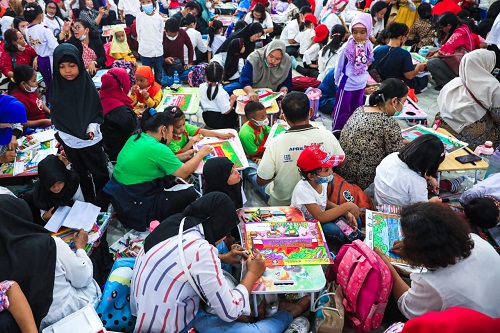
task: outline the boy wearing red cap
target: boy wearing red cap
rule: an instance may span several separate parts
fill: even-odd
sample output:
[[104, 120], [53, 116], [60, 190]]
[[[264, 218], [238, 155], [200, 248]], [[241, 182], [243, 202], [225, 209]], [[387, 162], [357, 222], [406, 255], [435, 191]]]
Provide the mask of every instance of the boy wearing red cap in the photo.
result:
[[349, 202], [339, 205], [337, 205], [328, 200], [327, 191], [328, 183], [333, 180], [333, 172], [332, 168], [341, 164], [344, 159], [344, 155], [333, 155], [327, 152], [319, 145], [314, 144], [304, 148], [297, 161], [297, 165], [301, 174], [302, 180], [298, 182], [292, 194], [291, 205], [301, 210], [307, 221], [320, 221], [327, 241], [343, 241], [344, 237], [339, 227], [333, 221], [342, 216], [344, 216], [353, 230], [359, 228], [356, 220], [359, 215], [359, 207], [353, 203]]

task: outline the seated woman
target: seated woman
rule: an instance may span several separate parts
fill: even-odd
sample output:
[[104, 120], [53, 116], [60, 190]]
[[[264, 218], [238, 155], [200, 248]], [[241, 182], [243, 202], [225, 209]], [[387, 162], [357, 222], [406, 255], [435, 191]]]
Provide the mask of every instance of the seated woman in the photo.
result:
[[339, 141], [345, 153], [345, 162], [337, 168], [337, 172], [348, 181], [358, 185], [363, 189], [368, 188], [373, 182], [375, 178], [376, 168], [387, 155], [399, 151], [403, 146], [403, 140], [399, 124], [391, 117], [396, 113], [402, 111], [408, 92], [407, 86], [399, 80], [393, 78], [383, 81], [379, 88], [369, 98], [369, 106], [361, 106], [353, 113], [342, 130]]
[[376, 68], [383, 80], [390, 78], [394, 78], [406, 82], [409, 87], [415, 89], [416, 93], [420, 93], [421, 90], [427, 87], [428, 77], [417, 78], [417, 73], [424, 71], [426, 64], [420, 63], [414, 66], [412, 62], [412, 58], [409, 52], [401, 48], [404, 44], [407, 38], [408, 32], [408, 28], [405, 24], [396, 22], [389, 25], [386, 31], [387, 36], [389, 39], [389, 44], [377, 47], [374, 51], [374, 61], [371, 68]]
[[411, 28], [409, 34], [408, 40], [412, 40], [416, 43], [416, 47], [415, 51], [419, 50], [425, 46], [434, 46], [434, 39], [436, 34], [436, 30], [434, 26], [431, 5], [428, 3], [422, 3], [418, 6], [417, 10], [419, 17], [415, 22]]
[[29, 65], [19, 65], [14, 70], [13, 80], [9, 84], [9, 94], [21, 102], [26, 107], [27, 122], [22, 125], [26, 128], [29, 127], [36, 128], [34, 127], [42, 128], [51, 126], [51, 120], [47, 118], [50, 114], [50, 111], [40, 98], [37, 91], [38, 88], [37, 75], [36, 71]]
[[494, 148], [500, 144], [500, 84], [490, 71], [498, 67], [496, 63], [500, 61], [500, 57], [496, 56], [495, 52], [482, 49], [468, 53], [464, 56], [460, 64], [460, 72], [459, 77], [454, 79], [442, 89], [437, 99], [439, 111], [436, 115], [436, 120], [440, 120], [439, 126], [445, 129], [458, 139], [467, 142], [473, 148], [487, 141], [492, 141]]
[[101, 21], [109, 15], [109, 10], [111, 6], [111, 2], [107, 2], [106, 7], [94, 8], [94, 4], [93, 0], [79, 0], [80, 6], [79, 18], [89, 23], [92, 28], [96, 31], [99, 31], [102, 25]]
[[269, 36], [274, 30], [273, 22], [270, 14], [266, 10], [263, 4], [259, 3], [253, 6], [252, 10], [246, 14], [244, 20], [247, 24], [258, 23], [262, 26], [264, 33], [267, 37], [266, 42], [271, 39]]
[[[249, 295], [255, 283], [265, 271], [265, 265], [260, 253], [250, 258], [239, 245], [226, 254], [220, 256], [214, 246], [226, 238], [237, 225], [237, 217], [234, 205], [229, 197], [223, 193], [215, 192], [207, 194], [187, 207], [182, 213], [176, 214], [166, 219], [146, 238], [144, 249], [138, 257], [133, 273], [131, 287], [131, 313], [141, 319], [136, 322], [135, 331], [141, 332], [148, 327], [154, 332], [159, 331], [164, 327], [175, 327], [175, 331], [186, 332], [193, 327], [199, 333], [228, 331], [241, 332], [283, 332], [288, 324], [308, 306], [309, 298], [305, 297], [295, 304], [280, 301], [280, 310], [270, 317], [254, 324], [237, 322], [237, 320], [250, 320], [250, 302]], [[221, 263], [239, 263], [238, 255], [245, 259], [247, 271], [240, 283], [234, 287], [229, 284], [222, 272]], [[200, 300], [209, 304], [214, 315], [208, 314]], [[185, 242], [184, 251], [178, 251], [178, 241]], [[180, 263], [181, 258], [185, 260], [187, 273]], [[183, 240], [178, 239], [180, 229], [185, 230], [182, 235]], [[185, 274], [190, 274], [194, 281], [189, 281]]]
[[0, 164], [14, 161], [16, 157], [17, 139], [23, 135], [23, 127], [21, 124], [27, 121], [25, 106], [15, 98], [11, 96], [0, 94]]
[[[41, 330], [80, 309], [87, 305], [93, 306], [98, 302], [101, 295], [100, 288], [92, 277], [93, 271], [93, 264], [84, 249], [88, 240], [88, 233], [82, 230], [74, 234], [73, 242], [76, 250], [76, 254], [61, 238], [51, 236], [50, 231], [34, 223], [28, 205], [22, 200], [10, 195], [0, 195], [0, 243], [4, 246], [0, 247], [0, 265], [5, 268], [0, 271], [0, 280], [13, 280], [18, 282], [27, 299], [32, 310], [36, 325]], [[2, 326], [6, 323], [0, 318], [0, 331], [6, 332]]]
[[27, 44], [22, 34], [17, 29], [8, 29], [4, 34], [4, 39], [3, 52], [0, 53], [0, 70], [2, 74], [9, 78], [13, 78], [14, 64], [14, 60], [16, 66], [23, 65], [31, 65], [36, 71], [37, 65], [37, 54], [31, 46]]
[[90, 25], [87, 21], [80, 19], [76, 19], [73, 25], [73, 36], [68, 41], [68, 43], [73, 44], [81, 52], [85, 67], [88, 71], [90, 75], [94, 75], [99, 68], [103, 67], [106, 61], [106, 57], [103, 45], [96, 31], [92, 30]]
[[171, 215], [180, 212], [189, 204], [197, 199], [197, 192], [192, 188], [176, 191], [164, 191], [176, 184], [172, 181], [174, 177], [187, 178], [195, 171], [202, 159], [212, 151], [211, 145], [202, 147], [199, 152], [186, 163], [182, 163], [175, 155], [167, 145], [172, 141], [174, 121], [168, 109], [163, 112], [157, 113], [155, 109], [148, 109], [142, 116], [138, 134], [130, 137], [119, 154], [112, 178], [103, 190], [111, 196], [111, 201], [121, 222], [126, 226], [144, 232], [152, 220], [162, 220]]
[[441, 41], [441, 47], [437, 50], [432, 50], [428, 52], [426, 57], [429, 59], [427, 63], [427, 69], [431, 74], [436, 84], [435, 90], [440, 90], [445, 85], [453, 79], [458, 76], [457, 69], [450, 68], [446, 62], [440, 57], [453, 55], [459, 48], [464, 48], [468, 51], [471, 51], [479, 47], [475, 43], [472, 33], [468, 25], [461, 22], [457, 15], [446, 11], [438, 20], [439, 30], [443, 33], [444, 37]]
[[121, 68], [112, 68], [101, 77], [101, 88], [99, 92], [103, 108], [104, 117], [104, 121], [100, 128], [103, 135], [103, 147], [111, 161], [116, 161], [119, 153], [129, 138], [137, 128], [138, 120], [133, 110], [132, 100], [128, 95], [130, 88], [130, 82], [129, 77], [125, 69]]
[[242, 57], [245, 52], [245, 47], [243, 38], [238, 38], [232, 40], [227, 51], [228, 52], [218, 53], [212, 58], [212, 62], [216, 62], [220, 64], [223, 68], [223, 72], [222, 83], [226, 85], [233, 82], [238, 81], [244, 66], [244, 60]]
[[284, 94], [292, 90], [292, 62], [290, 57], [286, 52], [286, 47], [283, 41], [279, 40], [274, 40], [265, 47], [257, 50], [250, 54], [243, 68], [239, 81], [228, 85], [224, 88], [227, 92], [242, 88], [251, 100], [258, 101], [258, 96], [254, 93], [254, 88], [268, 88], [274, 91], [278, 91]]
[[434, 203], [416, 203], [403, 209], [400, 222], [404, 239], [400, 242], [396, 242], [391, 251], [401, 255], [410, 265], [427, 268], [425, 272], [411, 273], [411, 287], [407, 285], [391, 264], [389, 258], [376, 250], [389, 267], [394, 280], [392, 294], [403, 316], [409, 319], [415, 318], [431, 311], [442, 311], [455, 306], [463, 306], [495, 318], [500, 317], [500, 289], [496, 287], [500, 273], [500, 258], [492, 246], [475, 234], [471, 234], [468, 225], [450, 208]]
[[419, 137], [410, 143], [406, 145], [398, 152], [393, 153], [384, 158], [376, 169], [376, 173], [374, 181], [375, 187], [375, 199], [377, 203], [398, 206], [405, 206], [413, 203], [429, 201], [436, 202], [441, 202], [441, 200], [437, 195], [428, 200], [428, 186], [430, 186], [432, 191], [436, 191], [437, 181], [435, 178], [439, 165], [445, 160], [445, 153], [443, 144], [440, 139], [430, 133]]
[[45, 5], [46, 3], [45, 9], [45, 13], [44, 22], [47, 26], [52, 32], [56, 38], [62, 30], [64, 23], [59, 6], [52, 0], [45, 1]]
[[222, 44], [217, 51], [216, 54], [227, 53], [229, 48], [230, 43], [235, 39], [240, 38], [244, 40], [245, 50], [242, 57], [246, 59], [250, 53], [252, 53], [255, 49], [255, 44], [258, 39], [263, 35], [264, 31], [260, 23], [252, 23], [239, 30], [235, 30]]

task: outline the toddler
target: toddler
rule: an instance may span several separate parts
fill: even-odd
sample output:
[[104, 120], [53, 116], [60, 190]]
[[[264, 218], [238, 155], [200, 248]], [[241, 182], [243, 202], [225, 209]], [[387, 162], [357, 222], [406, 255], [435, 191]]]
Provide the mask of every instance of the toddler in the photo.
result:
[[140, 66], [136, 72], [136, 84], [131, 89], [130, 96], [133, 102], [134, 110], [136, 114], [142, 114], [142, 113], [146, 107], [155, 108], [158, 106], [161, 101], [162, 97], [162, 92], [161, 87], [155, 80], [152, 69], [148, 66]]
[[124, 28], [116, 24], [113, 29], [113, 39], [112, 39], [109, 52], [110, 56], [116, 60], [122, 60], [132, 62], [136, 62], [135, 57], [130, 49], [126, 38], [126, 34]]

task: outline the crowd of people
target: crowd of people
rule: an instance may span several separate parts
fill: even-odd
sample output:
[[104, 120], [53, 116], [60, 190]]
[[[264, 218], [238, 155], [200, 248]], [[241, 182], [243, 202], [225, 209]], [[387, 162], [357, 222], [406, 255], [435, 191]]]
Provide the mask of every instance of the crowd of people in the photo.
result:
[[[235, 330], [245, 332], [309, 332], [308, 321], [300, 316], [310, 307], [309, 295], [295, 302], [281, 301], [276, 311], [265, 316], [265, 300], [254, 314], [250, 293], [267, 268], [260, 253], [249, 253], [238, 241], [236, 210], [247, 204], [243, 187], [252, 187], [269, 206], [294, 206], [310, 221], [320, 222], [328, 245], [333, 251], [350, 242], [337, 221], [356, 231], [364, 229], [363, 206], [358, 202], [334, 203], [333, 183], [341, 177], [375, 203], [400, 207], [403, 238], [390, 249], [412, 265], [426, 268], [404, 280], [383, 253], [376, 252], [389, 267], [394, 282], [384, 324], [393, 325], [390, 332], [423, 332], [437, 324], [434, 313], [442, 311], [440, 330], [459, 333], [457, 320], [474, 319], [489, 332], [500, 331], [500, 293], [495, 285], [500, 272], [500, 258], [485, 233], [500, 221], [500, 174], [494, 174], [461, 194], [461, 208], [445, 206], [437, 193], [446, 189], [456, 192], [463, 178], [439, 181], [438, 170], [447, 155], [440, 138], [429, 133], [410, 141], [402, 137], [400, 124], [392, 117], [403, 111], [408, 98], [433, 87], [440, 92], [434, 123], [474, 149], [488, 141], [493, 148], [500, 145], [500, 7], [498, 3], [443, 0], [433, 4], [409, 0], [387, 1], [310, 0], [294, 1], [241, 0], [234, 13], [235, 21], [226, 29], [213, 10], [217, 0], [187, 2], [147, 0], [81, 0], [10, 0], [0, 21], [3, 39], [0, 51], [0, 70], [8, 85], [0, 99], [0, 164], [14, 162], [19, 137], [54, 127], [59, 151], [38, 163], [38, 176], [32, 189], [18, 198], [6, 187], [0, 187], [0, 331], [30, 333], [44, 329], [89, 304], [96, 306], [100, 302], [103, 267], [85, 252], [89, 234], [81, 229], [73, 235], [74, 250], [43, 227], [60, 206], [71, 206], [77, 201], [91, 202], [105, 211], [111, 209], [124, 227], [141, 231], [151, 231], [136, 259], [130, 284], [130, 306], [137, 332], [215, 332]], [[169, 87], [178, 84], [198, 86], [204, 126], [192, 123], [180, 107], [158, 108]], [[234, 138], [236, 132], [249, 164], [240, 174], [233, 162], [223, 157], [205, 159], [214, 148], [196, 145], [205, 137]], [[294, 70], [318, 83], [321, 94], [318, 110], [332, 116], [332, 129], [310, 124], [315, 112], [308, 95], [297, 89], [292, 78]], [[270, 140], [272, 124], [254, 88], [267, 88], [280, 94], [278, 103], [286, 131]], [[231, 266], [245, 260], [246, 271], [239, 282], [229, 278]], [[242, 124], [238, 127], [237, 94], [247, 96]], [[198, 191], [188, 183], [201, 163], [203, 180]], [[105, 69], [99, 91], [91, 78], [101, 69]], [[274, 13], [288, 18], [283, 27], [273, 22]], [[102, 36], [102, 27], [113, 24], [110, 39]], [[417, 62], [410, 52], [417, 52], [428, 60]]]

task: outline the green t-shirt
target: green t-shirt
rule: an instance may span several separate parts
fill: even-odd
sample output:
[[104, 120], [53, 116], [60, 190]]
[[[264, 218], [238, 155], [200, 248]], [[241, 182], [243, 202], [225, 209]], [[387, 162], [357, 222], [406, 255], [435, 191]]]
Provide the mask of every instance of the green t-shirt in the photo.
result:
[[175, 155], [179, 151], [189, 142], [189, 138], [198, 134], [200, 130], [200, 128], [187, 122], [185, 124], [185, 130], [180, 137], [173, 136], [172, 140], [168, 146], [172, 151]]
[[[255, 155], [258, 151], [262, 150], [263, 151], [264, 140], [270, 132], [271, 128], [270, 126], [266, 126], [260, 127], [260, 131], [255, 130], [248, 122], [242, 125], [238, 134], [245, 153], [249, 156]], [[261, 149], [259, 150], [259, 146]]]
[[128, 140], [118, 156], [116, 165], [114, 169], [113, 176], [115, 180], [122, 184], [127, 185], [139, 184], [169, 175], [178, 170], [183, 164], [167, 146], [158, 142], [155, 138], [144, 133], [142, 133], [139, 139], [135, 141], [136, 135], [132, 135]]

